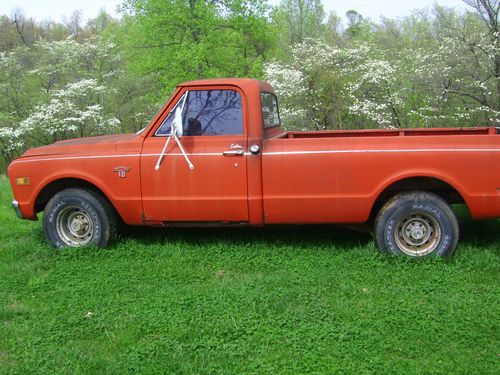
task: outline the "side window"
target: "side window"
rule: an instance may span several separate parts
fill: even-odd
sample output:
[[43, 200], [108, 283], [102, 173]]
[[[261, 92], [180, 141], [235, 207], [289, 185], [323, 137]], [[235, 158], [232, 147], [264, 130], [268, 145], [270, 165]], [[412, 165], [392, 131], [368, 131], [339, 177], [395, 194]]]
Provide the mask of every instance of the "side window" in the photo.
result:
[[[228, 135], [243, 134], [243, 121], [242, 100], [241, 96], [237, 91], [229, 90], [196, 90], [198, 91], [188, 91], [183, 113], [183, 127], [185, 136], [207, 136]], [[170, 132], [170, 128], [175, 112], [175, 108], [167, 117], [156, 133], [156, 135], [168, 135]], [[177, 104], [176, 107], [182, 102], [182, 97]]]
[[264, 128], [268, 128], [280, 125], [280, 121], [278, 105], [277, 99], [275, 95], [270, 93], [261, 93], [263, 124]]

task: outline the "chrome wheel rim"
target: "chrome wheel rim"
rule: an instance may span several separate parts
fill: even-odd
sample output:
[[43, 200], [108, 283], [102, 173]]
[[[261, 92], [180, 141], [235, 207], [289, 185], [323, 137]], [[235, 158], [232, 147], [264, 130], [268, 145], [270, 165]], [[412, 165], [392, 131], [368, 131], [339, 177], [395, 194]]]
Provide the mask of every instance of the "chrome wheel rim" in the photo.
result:
[[437, 247], [441, 239], [441, 229], [438, 223], [434, 217], [426, 213], [415, 213], [400, 220], [396, 225], [394, 235], [395, 242], [400, 250], [404, 253], [410, 256], [417, 257], [425, 256], [433, 252]]
[[88, 244], [92, 239], [94, 232], [94, 225], [87, 211], [78, 206], [67, 206], [61, 210], [57, 216], [56, 221], [57, 225], [56, 226], [59, 237], [67, 246], [76, 247], [82, 246]]

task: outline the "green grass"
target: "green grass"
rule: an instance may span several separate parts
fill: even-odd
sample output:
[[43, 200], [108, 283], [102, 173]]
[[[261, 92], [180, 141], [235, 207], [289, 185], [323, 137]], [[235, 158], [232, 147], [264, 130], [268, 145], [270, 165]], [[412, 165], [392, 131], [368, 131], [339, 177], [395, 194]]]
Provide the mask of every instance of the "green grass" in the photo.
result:
[[472, 222], [466, 219], [462, 224], [462, 240], [455, 256], [447, 260], [433, 259], [415, 261], [378, 254], [369, 236], [329, 226], [295, 227], [273, 227], [262, 229], [127, 229], [115, 246], [106, 250], [92, 248], [55, 251], [45, 241], [41, 224], [18, 220], [10, 208], [11, 195], [6, 180], [1, 179], [0, 187], [0, 373], [137, 373], [216, 374], [259, 373], [265, 374], [316, 373], [407, 373], [477, 374], [498, 373], [500, 361], [499, 308], [500, 234], [498, 221]]

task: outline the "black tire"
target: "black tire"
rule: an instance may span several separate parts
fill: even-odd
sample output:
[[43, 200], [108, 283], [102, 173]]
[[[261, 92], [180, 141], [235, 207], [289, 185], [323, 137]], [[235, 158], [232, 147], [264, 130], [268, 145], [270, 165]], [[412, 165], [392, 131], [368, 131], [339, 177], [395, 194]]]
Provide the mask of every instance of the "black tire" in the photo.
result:
[[452, 254], [456, 247], [459, 237], [459, 228], [457, 218], [446, 201], [434, 194], [426, 192], [405, 192], [397, 195], [384, 205], [376, 217], [374, 228], [375, 244], [383, 251], [398, 255], [406, 255], [412, 257], [418, 257], [435, 256], [444, 257]]
[[87, 189], [77, 188], [68, 188], [55, 194], [46, 205], [44, 214], [43, 225], [46, 236], [55, 248], [90, 246], [106, 247], [110, 245], [116, 238], [118, 218], [114, 209], [108, 201], [99, 194]]

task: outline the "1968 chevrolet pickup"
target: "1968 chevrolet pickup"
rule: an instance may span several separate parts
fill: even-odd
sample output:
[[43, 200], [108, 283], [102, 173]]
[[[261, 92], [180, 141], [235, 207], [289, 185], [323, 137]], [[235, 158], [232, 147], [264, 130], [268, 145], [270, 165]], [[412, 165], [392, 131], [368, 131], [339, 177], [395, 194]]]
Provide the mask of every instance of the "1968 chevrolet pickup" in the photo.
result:
[[61, 141], [51, 145], [29, 150], [10, 165], [8, 171], [14, 196], [13, 205], [19, 217], [36, 221], [38, 212], [44, 211], [43, 225], [47, 237], [55, 247], [94, 245], [105, 247], [113, 241], [119, 219], [130, 225], [169, 226], [246, 225], [336, 223], [348, 224], [371, 223], [377, 246], [384, 251], [416, 257], [449, 255], [455, 250], [459, 236], [459, 228], [450, 204], [465, 203], [474, 219], [500, 217], [500, 137], [496, 128], [386, 130], [291, 132], [282, 131], [276, 97], [271, 86], [265, 82], [248, 79], [218, 79], [189, 82], [179, 85], [172, 96], [147, 127], [137, 134], [115, 135]]

